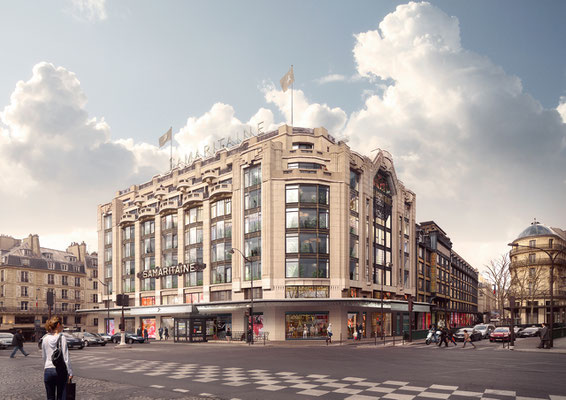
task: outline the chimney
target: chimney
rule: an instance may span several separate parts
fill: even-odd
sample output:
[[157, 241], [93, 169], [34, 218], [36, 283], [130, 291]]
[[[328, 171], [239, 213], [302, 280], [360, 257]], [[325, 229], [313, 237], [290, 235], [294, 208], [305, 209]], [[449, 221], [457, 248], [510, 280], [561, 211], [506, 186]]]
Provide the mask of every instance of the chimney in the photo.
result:
[[23, 244], [28, 244], [30, 249], [31, 250], [33, 255], [41, 257], [41, 252], [39, 240], [39, 236], [36, 234], [30, 234], [27, 238], [23, 239]]

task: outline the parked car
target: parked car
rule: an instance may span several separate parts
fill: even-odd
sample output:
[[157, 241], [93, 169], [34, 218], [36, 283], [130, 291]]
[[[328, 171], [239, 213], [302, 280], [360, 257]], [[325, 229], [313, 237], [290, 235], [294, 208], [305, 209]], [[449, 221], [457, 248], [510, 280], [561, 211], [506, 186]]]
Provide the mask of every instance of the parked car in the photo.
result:
[[540, 336], [540, 332], [541, 328], [537, 327], [527, 327], [519, 332], [518, 336], [521, 337], [533, 337]]
[[106, 341], [98, 335], [87, 332], [77, 332], [72, 335], [76, 337], [83, 340], [85, 347], [87, 347], [93, 345], [97, 345], [104, 346], [106, 345]]
[[7, 332], [4, 332], [0, 333], [0, 349], [5, 349], [11, 346], [12, 344], [13, 336], [15, 336], [11, 333]]
[[483, 339], [482, 338], [482, 333], [479, 331], [471, 327], [466, 327], [468, 328], [460, 328], [454, 335], [455, 340], [458, 341], [464, 341], [464, 330], [466, 330], [470, 337], [471, 341], [475, 341]]
[[511, 332], [509, 327], [497, 327], [490, 335], [490, 342], [499, 341], [509, 341]]
[[[77, 348], [79, 349], [83, 349], [85, 345], [83, 340], [76, 337], [69, 333], [65, 332], [63, 332], [64, 337], [65, 336], [67, 343], [69, 349]], [[46, 333], [39, 341], [38, 346], [41, 350], [42, 346], [42, 341], [47, 335]]]
[[[126, 336], [125, 339], [126, 343], [131, 344], [135, 342], [142, 343], [144, 343], [145, 339], [144, 340], [143, 336], [139, 336], [135, 334], [130, 332], [126, 332]], [[120, 343], [121, 341], [121, 333], [119, 332], [112, 335], [112, 342], [116, 343]]]
[[105, 340], [106, 344], [107, 343], [112, 341], [112, 336], [106, 333], [99, 333], [98, 336]]
[[479, 324], [473, 327], [473, 329], [480, 332], [482, 334], [482, 338], [488, 338], [495, 328], [495, 326], [491, 324]]

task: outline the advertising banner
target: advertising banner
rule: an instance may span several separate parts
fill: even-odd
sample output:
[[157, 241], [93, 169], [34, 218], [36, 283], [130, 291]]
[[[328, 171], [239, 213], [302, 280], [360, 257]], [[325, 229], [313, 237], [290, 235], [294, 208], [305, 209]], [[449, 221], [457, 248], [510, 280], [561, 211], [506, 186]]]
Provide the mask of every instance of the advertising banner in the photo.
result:
[[155, 318], [143, 318], [142, 321], [142, 330], [147, 329], [149, 338], [156, 338], [156, 322]]

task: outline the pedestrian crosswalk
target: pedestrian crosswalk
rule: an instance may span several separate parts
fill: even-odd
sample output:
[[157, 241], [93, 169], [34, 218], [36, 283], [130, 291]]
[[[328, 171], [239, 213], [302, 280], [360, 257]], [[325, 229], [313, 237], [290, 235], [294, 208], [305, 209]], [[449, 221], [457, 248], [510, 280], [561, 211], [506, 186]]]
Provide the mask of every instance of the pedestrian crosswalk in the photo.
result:
[[[191, 391], [198, 393], [198, 384], [210, 384], [209, 388], [219, 385], [230, 387], [245, 387], [251, 394], [264, 392], [266, 398], [270, 392], [281, 392], [288, 396], [300, 397], [305, 396], [325, 398], [332, 394], [331, 398], [354, 400], [388, 399], [397, 400], [412, 400], [416, 398], [441, 399], [480, 399], [527, 400], [514, 391], [487, 389], [474, 391], [464, 390], [458, 387], [435, 384], [420, 386], [407, 381], [387, 380], [380, 382], [354, 376], [342, 377], [320, 374], [302, 375], [292, 371], [274, 371], [263, 369], [247, 369], [240, 367], [224, 367], [212, 365], [132, 359], [118, 359], [86, 354], [74, 357], [73, 362], [78, 364], [77, 370], [97, 367], [132, 374], [140, 374], [150, 377], [164, 377], [178, 383], [169, 385], [165, 389], [183, 393]], [[538, 398], [527, 398], [531, 400], [566, 400], [564, 396], [547, 396]], [[155, 389], [165, 385], [150, 385]]]

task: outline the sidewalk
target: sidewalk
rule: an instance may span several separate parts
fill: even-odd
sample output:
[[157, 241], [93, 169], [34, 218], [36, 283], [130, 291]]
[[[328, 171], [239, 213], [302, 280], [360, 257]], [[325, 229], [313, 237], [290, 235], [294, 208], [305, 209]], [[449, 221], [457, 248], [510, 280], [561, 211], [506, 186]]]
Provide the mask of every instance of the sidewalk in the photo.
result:
[[515, 342], [514, 351], [531, 352], [556, 353], [566, 354], [566, 337], [554, 339], [554, 340], [552, 349], [541, 349], [537, 348], [540, 342], [540, 338], [526, 338]]

